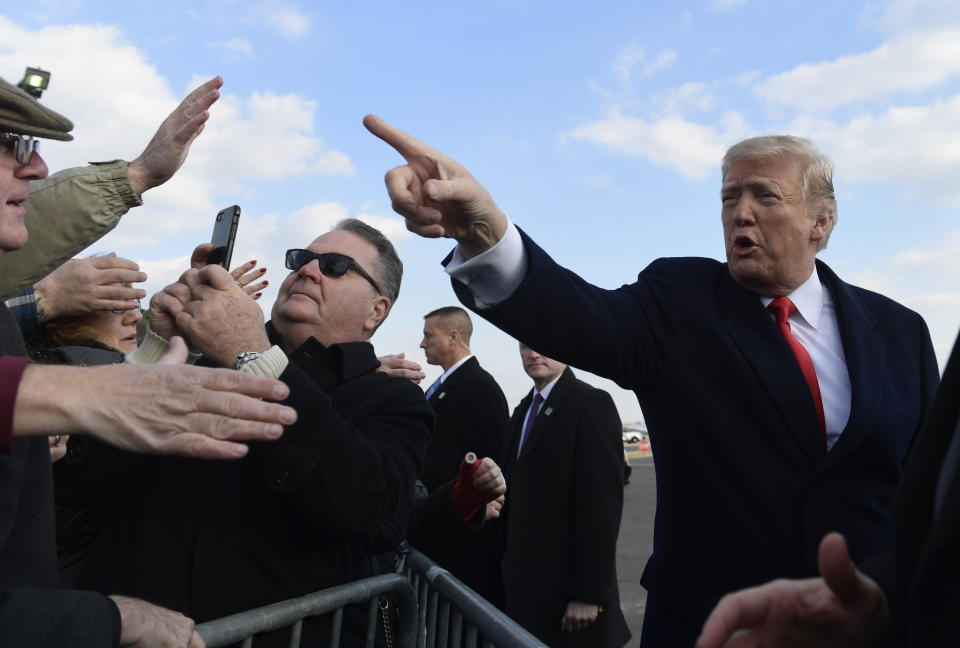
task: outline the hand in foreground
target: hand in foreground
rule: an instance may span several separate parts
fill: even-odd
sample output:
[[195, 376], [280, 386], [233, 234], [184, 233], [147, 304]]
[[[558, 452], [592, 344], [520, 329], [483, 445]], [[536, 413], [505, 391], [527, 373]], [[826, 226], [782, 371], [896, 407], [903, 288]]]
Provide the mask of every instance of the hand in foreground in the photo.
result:
[[156, 606], [145, 601], [118, 595], [110, 597], [119, 608], [121, 619], [121, 628], [120, 647], [205, 648], [205, 643], [194, 630], [194, 621], [180, 613]]
[[188, 339], [192, 347], [220, 366], [232, 367], [238, 354], [249, 351], [267, 351], [271, 346], [264, 327], [263, 313], [260, 308], [238, 285], [229, 273], [219, 266], [209, 264], [198, 270], [190, 270], [183, 277], [190, 290], [190, 299], [176, 317], [176, 326]]
[[486, 504], [485, 514], [484, 519], [485, 521], [499, 518], [502, 507], [505, 502], [505, 495], [500, 495], [500, 496]]
[[695, 648], [798, 647], [847, 647], [883, 645], [889, 621], [886, 599], [876, 583], [857, 570], [850, 559], [843, 535], [831, 532], [820, 542], [818, 565], [822, 578], [799, 580], [776, 580], [764, 585], [726, 595], [717, 605], [705, 623]]
[[69, 435], [64, 435], [58, 434], [49, 437], [48, 439], [51, 458], [51, 462], [54, 463], [66, 456], [67, 450], [67, 443], [69, 439]]
[[405, 359], [404, 353], [379, 356], [380, 366], [377, 370], [390, 376], [404, 378], [418, 384], [425, 378], [425, 374], [418, 363]]
[[135, 262], [119, 257], [112, 253], [108, 255], [69, 260], [37, 283], [34, 287], [39, 319], [43, 322], [62, 317], [84, 315], [98, 311], [129, 310], [140, 307], [137, 300], [147, 296], [143, 289], [129, 288], [121, 284], [147, 281], [147, 275], [139, 271], [139, 267]]
[[[169, 340], [172, 336], [184, 334], [176, 326], [175, 318], [182, 312], [185, 306], [191, 299], [191, 291], [185, 279], [189, 270], [182, 273], [177, 282], [168, 285], [161, 291], [151, 297], [149, 312], [150, 329], [165, 340]], [[213, 249], [212, 243], [201, 243], [192, 252], [190, 263], [190, 270], [198, 270], [206, 266], [208, 258]], [[234, 273], [245, 266], [239, 266]]]
[[594, 604], [576, 601], [570, 601], [561, 620], [561, 630], [564, 632], [571, 632], [583, 629], [595, 622], [601, 610], [599, 606]]
[[245, 293], [255, 300], [259, 299], [262, 295], [261, 291], [269, 285], [268, 280], [262, 279], [268, 268], [263, 267], [254, 270], [257, 260], [252, 260], [234, 268], [230, 273], [231, 277], [235, 280], [238, 286], [242, 288]]
[[138, 195], [169, 180], [184, 162], [194, 139], [202, 132], [209, 115], [208, 109], [220, 96], [219, 88], [224, 84], [222, 78], [217, 76], [192, 91], [162, 123], [143, 152], [127, 166], [128, 175], [131, 187]]
[[110, 444], [131, 451], [212, 459], [238, 459], [248, 452], [245, 441], [270, 441], [280, 437], [284, 427], [296, 422], [296, 412], [291, 408], [262, 400], [281, 401], [289, 396], [289, 388], [282, 382], [231, 370], [203, 368], [183, 365], [187, 350], [180, 337], [170, 339], [170, 350], [158, 365], [121, 364], [96, 367], [27, 366], [21, 379], [14, 410], [14, 435], [22, 436], [77, 432], [91, 434]]
[[506, 492], [506, 484], [505, 479], [500, 468], [493, 459], [487, 457], [480, 460], [480, 466], [473, 472], [473, 481], [475, 490], [482, 493], [486, 493], [488, 498], [492, 500], [502, 495]]
[[408, 230], [428, 238], [445, 237], [457, 239], [466, 258], [473, 257], [491, 247], [502, 238], [506, 230], [507, 220], [484, 187], [459, 163], [406, 133], [391, 126], [375, 115], [367, 115], [363, 121], [365, 127], [373, 134], [387, 143], [403, 156], [407, 163], [390, 170], [386, 175], [385, 180], [394, 211], [405, 217]]

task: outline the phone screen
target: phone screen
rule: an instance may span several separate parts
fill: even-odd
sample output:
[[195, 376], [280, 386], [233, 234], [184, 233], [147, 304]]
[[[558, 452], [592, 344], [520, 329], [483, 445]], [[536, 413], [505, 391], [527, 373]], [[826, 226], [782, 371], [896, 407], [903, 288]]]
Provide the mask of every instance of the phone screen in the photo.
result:
[[214, 247], [207, 260], [207, 264], [217, 264], [228, 270], [230, 269], [234, 244], [241, 209], [238, 205], [233, 205], [222, 210], [217, 214], [211, 241]]

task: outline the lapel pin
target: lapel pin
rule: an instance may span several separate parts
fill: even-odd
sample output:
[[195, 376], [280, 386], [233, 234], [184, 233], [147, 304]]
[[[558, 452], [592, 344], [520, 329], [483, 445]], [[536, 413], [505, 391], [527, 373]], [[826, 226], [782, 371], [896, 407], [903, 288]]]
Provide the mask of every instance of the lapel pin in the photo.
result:
[[437, 396], [438, 400], [442, 400], [445, 397], [446, 393], [447, 392], [442, 392]]
[[553, 409], [552, 407], [548, 407], [544, 410], [544, 414], [547, 416], [551, 415]]

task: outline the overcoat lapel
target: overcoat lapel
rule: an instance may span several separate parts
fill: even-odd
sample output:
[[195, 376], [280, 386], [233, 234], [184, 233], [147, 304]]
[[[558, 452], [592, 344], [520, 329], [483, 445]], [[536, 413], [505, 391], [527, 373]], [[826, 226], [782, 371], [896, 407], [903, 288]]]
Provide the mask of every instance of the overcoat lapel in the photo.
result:
[[[814, 467], [824, 457], [825, 451], [812, 396], [795, 357], [770, 316], [764, 308], [759, 296], [738, 285], [727, 272], [718, 287], [718, 314], [727, 333], [740, 350], [744, 359], [754, 370], [783, 417], [783, 427]], [[770, 434], [776, 434], [777, 430], [771, 427]]]
[[454, 392], [457, 388], [465, 375], [475, 366], [480, 366], [476, 357], [471, 357], [446, 378], [441, 384], [428, 401], [431, 406], [435, 408], [441, 401], [448, 397], [448, 394]]
[[887, 348], [883, 340], [874, 333], [877, 323], [876, 318], [843, 282], [823, 262], [817, 261], [817, 269], [821, 280], [831, 292], [834, 299], [845, 359], [851, 385], [851, 410], [847, 426], [821, 466], [821, 470], [829, 470], [851, 454], [862, 444], [874, 428], [881, 402], [880, 396], [883, 378], [887, 370]]

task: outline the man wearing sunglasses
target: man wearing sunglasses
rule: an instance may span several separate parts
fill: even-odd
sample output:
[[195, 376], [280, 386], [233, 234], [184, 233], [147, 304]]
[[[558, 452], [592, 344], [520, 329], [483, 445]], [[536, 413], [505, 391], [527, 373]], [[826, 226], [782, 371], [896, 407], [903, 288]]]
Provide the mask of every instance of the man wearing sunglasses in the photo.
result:
[[[151, 300], [150, 330], [141, 352], [149, 354], [173, 334], [183, 334], [205, 363], [278, 378], [290, 387], [289, 404], [298, 410], [298, 420], [277, 443], [253, 447], [247, 458], [226, 468], [168, 458], [156, 462], [140, 503], [127, 522], [142, 541], [120, 550], [96, 582], [80, 582], [87, 586], [118, 579], [126, 592], [172, 607], [203, 621], [305, 594], [370, 574], [370, 555], [392, 548], [390, 541], [378, 546], [377, 531], [404, 506], [420, 471], [434, 417], [419, 387], [410, 381], [381, 373], [370, 338], [389, 313], [399, 293], [402, 265], [391, 243], [375, 228], [350, 218], [302, 248], [287, 250], [285, 257], [290, 273], [282, 283], [266, 326], [261, 309], [220, 266], [204, 265], [206, 247], [197, 249], [194, 267]], [[304, 646], [314, 637], [327, 638], [329, 618], [305, 621]], [[286, 645], [286, 633], [266, 638], [266, 645]]]
[[[0, 303], [0, 642], [8, 646], [45, 646], [203, 646], [191, 619], [140, 600], [79, 591], [57, 590], [57, 563], [55, 550], [50, 455], [46, 434], [86, 433], [131, 451], [180, 454], [200, 458], [236, 459], [246, 454], [246, 446], [228, 441], [269, 440], [282, 434], [281, 424], [294, 421], [295, 411], [259, 400], [276, 400], [287, 395], [287, 388], [275, 381], [185, 366], [139, 367], [125, 365], [81, 368], [28, 365], [23, 339], [6, 306]], [[36, 137], [70, 141], [71, 122], [0, 79], [0, 206], [0, 259], [27, 242], [24, 205], [32, 182], [46, 177], [47, 167], [37, 151]], [[182, 364], [186, 349], [180, 340], [172, 353], [159, 359], [163, 365]]]

